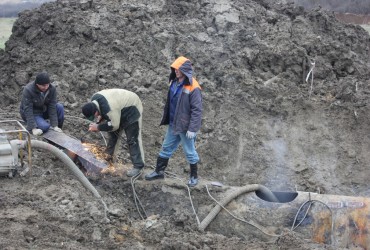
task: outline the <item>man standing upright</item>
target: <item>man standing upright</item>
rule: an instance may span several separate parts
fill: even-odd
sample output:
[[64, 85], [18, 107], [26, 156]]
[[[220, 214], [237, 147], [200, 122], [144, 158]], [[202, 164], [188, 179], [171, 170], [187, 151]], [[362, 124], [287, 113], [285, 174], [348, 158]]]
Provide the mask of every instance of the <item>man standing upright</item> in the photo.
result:
[[[57, 102], [57, 92], [55, 87], [51, 83], [48, 73], [42, 72], [37, 75], [35, 80], [26, 85], [23, 91], [20, 109], [21, 118], [26, 122], [26, 129], [36, 136], [41, 135], [49, 130], [50, 126], [55, 132], [62, 132], [62, 128], [64, 120], [64, 109], [63, 105]], [[50, 119], [50, 124], [45, 120]]]
[[152, 180], [160, 178], [164, 178], [164, 171], [168, 164], [169, 159], [175, 151], [181, 142], [187, 161], [190, 165], [190, 178], [187, 184], [192, 187], [198, 184], [197, 165], [199, 158], [198, 154], [195, 148], [196, 133], [200, 130], [202, 115], [202, 104], [201, 87], [193, 76], [193, 69], [190, 60], [182, 56], [174, 61], [171, 66], [171, 71], [169, 79], [170, 84], [161, 125], [169, 125], [158, 157], [155, 171], [145, 176], [145, 180]]
[[97, 122], [89, 124], [89, 131], [105, 131], [109, 133], [109, 138], [106, 152], [109, 156], [111, 161], [119, 148], [122, 132], [125, 131], [131, 159], [134, 168], [127, 172], [127, 176], [131, 177], [139, 174], [142, 168], [144, 168], [144, 153], [142, 145], [141, 132], [143, 107], [141, 101], [137, 95], [130, 91], [122, 89], [106, 89], [96, 93], [92, 96], [91, 101], [82, 107], [82, 114], [88, 119], [92, 121], [97, 117]]

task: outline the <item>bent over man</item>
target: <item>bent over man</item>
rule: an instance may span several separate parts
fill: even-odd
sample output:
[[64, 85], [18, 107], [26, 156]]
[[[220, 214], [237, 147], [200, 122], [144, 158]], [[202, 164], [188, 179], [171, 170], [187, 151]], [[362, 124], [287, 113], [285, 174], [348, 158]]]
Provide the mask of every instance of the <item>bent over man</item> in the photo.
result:
[[131, 177], [139, 174], [144, 165], [144, 153], [142, 145], [141, 132], [143, 107], [141, 101], [137, 95], [130, 91], [122, 89], [106, 89], [96, 93], [92, 96], [91, 101], [82, 107], [82, 114], [88, 119], [92, 121], [97, 117], [97, 122], [89, 124], [89, 131], [106, 131], [109, 135], [106, 152], [112, 160], [120, 145], [120, 138], [124, 130], [126, 134], [130, 157], [133, 164], [133, 168], [127, 172], [127, 176]]
[[[35, 80], [26, 85], [23, 91], [20, 107], [20, 113], [22, 118], [26, 123], [26, 129], [34, 135], [38, 136], [48, 131], [50, 128], [57, 132], [62, 132], [62, 128], [64, 120], [64, 109], [63, 105], [57, 102], [57, 92], [55, 87], [51, 83], [49, 76], [45, 71], [37, 75]], [[50, 124], [45, 120], [50, 119]]]
[[200, 130], [202, 115], [202, 104], [201, 87], [193, 76], [193, 69], [190, 60], [182, 56], [174, 61], [171, 65], [170, 82], [170, 86], [168, 92], [161, 125], [169, 125], [158, 157], [155, 171], [145, 176], [145, 180], [152, 180], [160, 178], [164, 178], [164, 171], [168, 164], [169, 159], [181, 143], [187, 161], [190, 165], [190, 178], [187, 184], [192, 187], [198, 184], [197, 165], [199, 158], [198, 154], [195, 148], [196, 133]]

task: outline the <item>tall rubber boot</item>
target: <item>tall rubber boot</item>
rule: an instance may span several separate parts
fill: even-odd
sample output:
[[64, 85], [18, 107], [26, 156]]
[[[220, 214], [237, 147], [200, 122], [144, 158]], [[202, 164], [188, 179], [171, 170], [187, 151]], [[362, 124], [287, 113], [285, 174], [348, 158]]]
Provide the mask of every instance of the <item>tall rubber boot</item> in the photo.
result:
[[188, 186], [191, 187], [193, 187], [197, 185], [198, 183], [197, 167], [197, 163], [193, 164], [190, 164], [190, 178], [188, 182]]
[[64, 121], [60, 121], [62, 122], [58, 122], [58, 127], [61, 129], [63, 129], [63, 125]]
[[151, 173], [146, 175], [145, 178], [147, 180], [163, 179], [164, 177], [165, 168], [167, 167], [169, 159], [162, 158], [159, 156], [158, 155], [156, 169]]

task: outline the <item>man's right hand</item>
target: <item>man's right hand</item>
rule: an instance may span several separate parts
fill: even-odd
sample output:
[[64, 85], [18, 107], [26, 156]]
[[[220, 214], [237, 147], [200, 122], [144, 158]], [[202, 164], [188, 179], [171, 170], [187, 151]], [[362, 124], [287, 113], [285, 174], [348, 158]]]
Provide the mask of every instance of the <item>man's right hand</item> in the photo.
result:
[[36, 136], [39, 136], [43, 134], [43, 131], [41, 129], [35, 128], [33, 129], [32, 130], [32, 134]]
[[95, 131], [93, 132], [99, 131], [98, 126], [99, 125], [95, 123], [91, 123], [89, 126], [89, 131]]

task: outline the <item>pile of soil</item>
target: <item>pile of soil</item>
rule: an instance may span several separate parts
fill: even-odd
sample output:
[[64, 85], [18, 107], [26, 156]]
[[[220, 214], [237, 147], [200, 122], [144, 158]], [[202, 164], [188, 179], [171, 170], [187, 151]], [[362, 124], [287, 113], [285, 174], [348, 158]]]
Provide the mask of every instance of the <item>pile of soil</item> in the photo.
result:
[[[35, 78], [36, 73], [45, 70], [50, 74], [58, 88], [59, 99], [66, 107], [65, 133], [78, 138], [88, 129], [79, 109], [97, 91], [107, 88], [123, 88], [137, 93], [143, 101], [143, 140], [147, 166], [144, 173], [151, 171], [162, 143], [165, 127], [158, 127], [168, 85], [169, 66], [177, 56], [184, 55], [192, 60], [197, 80], [202, 84], [204, 111], [202, 128], [197, 137], [197, 148], [201, 158], [199, 176], [202, 181], [218, 181], [230, 187], [256, 183], [277, 191], [301, 191], [354, 196], [366, 196], [370, 194], [368, 183], [369, 144], [370, 40], [368, 33], [360, 26], [338, 22], [333, 13], [319, 9], [307, 10], [282, 1], [202, 0], [194, 2], [167, 0], [110, 1], [88, 0], [58, 0], [31, 11], [21, 12], [13, 28], [13, 33], [6, 45], [5, 51], [0, 51], [0, 102], [2, 119], [20, 119], [18, 109], [22, 87]], [[228, 237], [222, 234], [222, 230], [199, 232], [190, 204], [175, 193], [187, 191], [176, 187], [168, 191], [171, 180], [148, 182], [139, 177], [136, 190], [151, 220], [142, 220], [139, 215], [129, 180], [119, 173], [88, 177], [109, 207], [108, 222], [103, 212], [103, 206], [73, 176], [58, 159], [45, 152], [34, 150], [32, 158], [34, 170], [24, 177], [17, 176], [13, 179], [1, 179], [0, 204], [3, 214], [1, 221], [1, 249], [38, 248], [42, 249], [75, 248], [186, 249], [261, 249], [319, 249], [323, 247], [293, 234], [278, 240], [274, 238]], [[202, 217], [214, 204], [201, 183], [192, 193], [195, 207]], [[168, 169], [184, 181], [187, 177], [188, 166], [180, 148], [170, 161]], [[127, 150], [123, 147], [118, 157], [126, 169], [130, 167]], [[102, 141], [97, 135], [89, 138], [100, 145]]]

